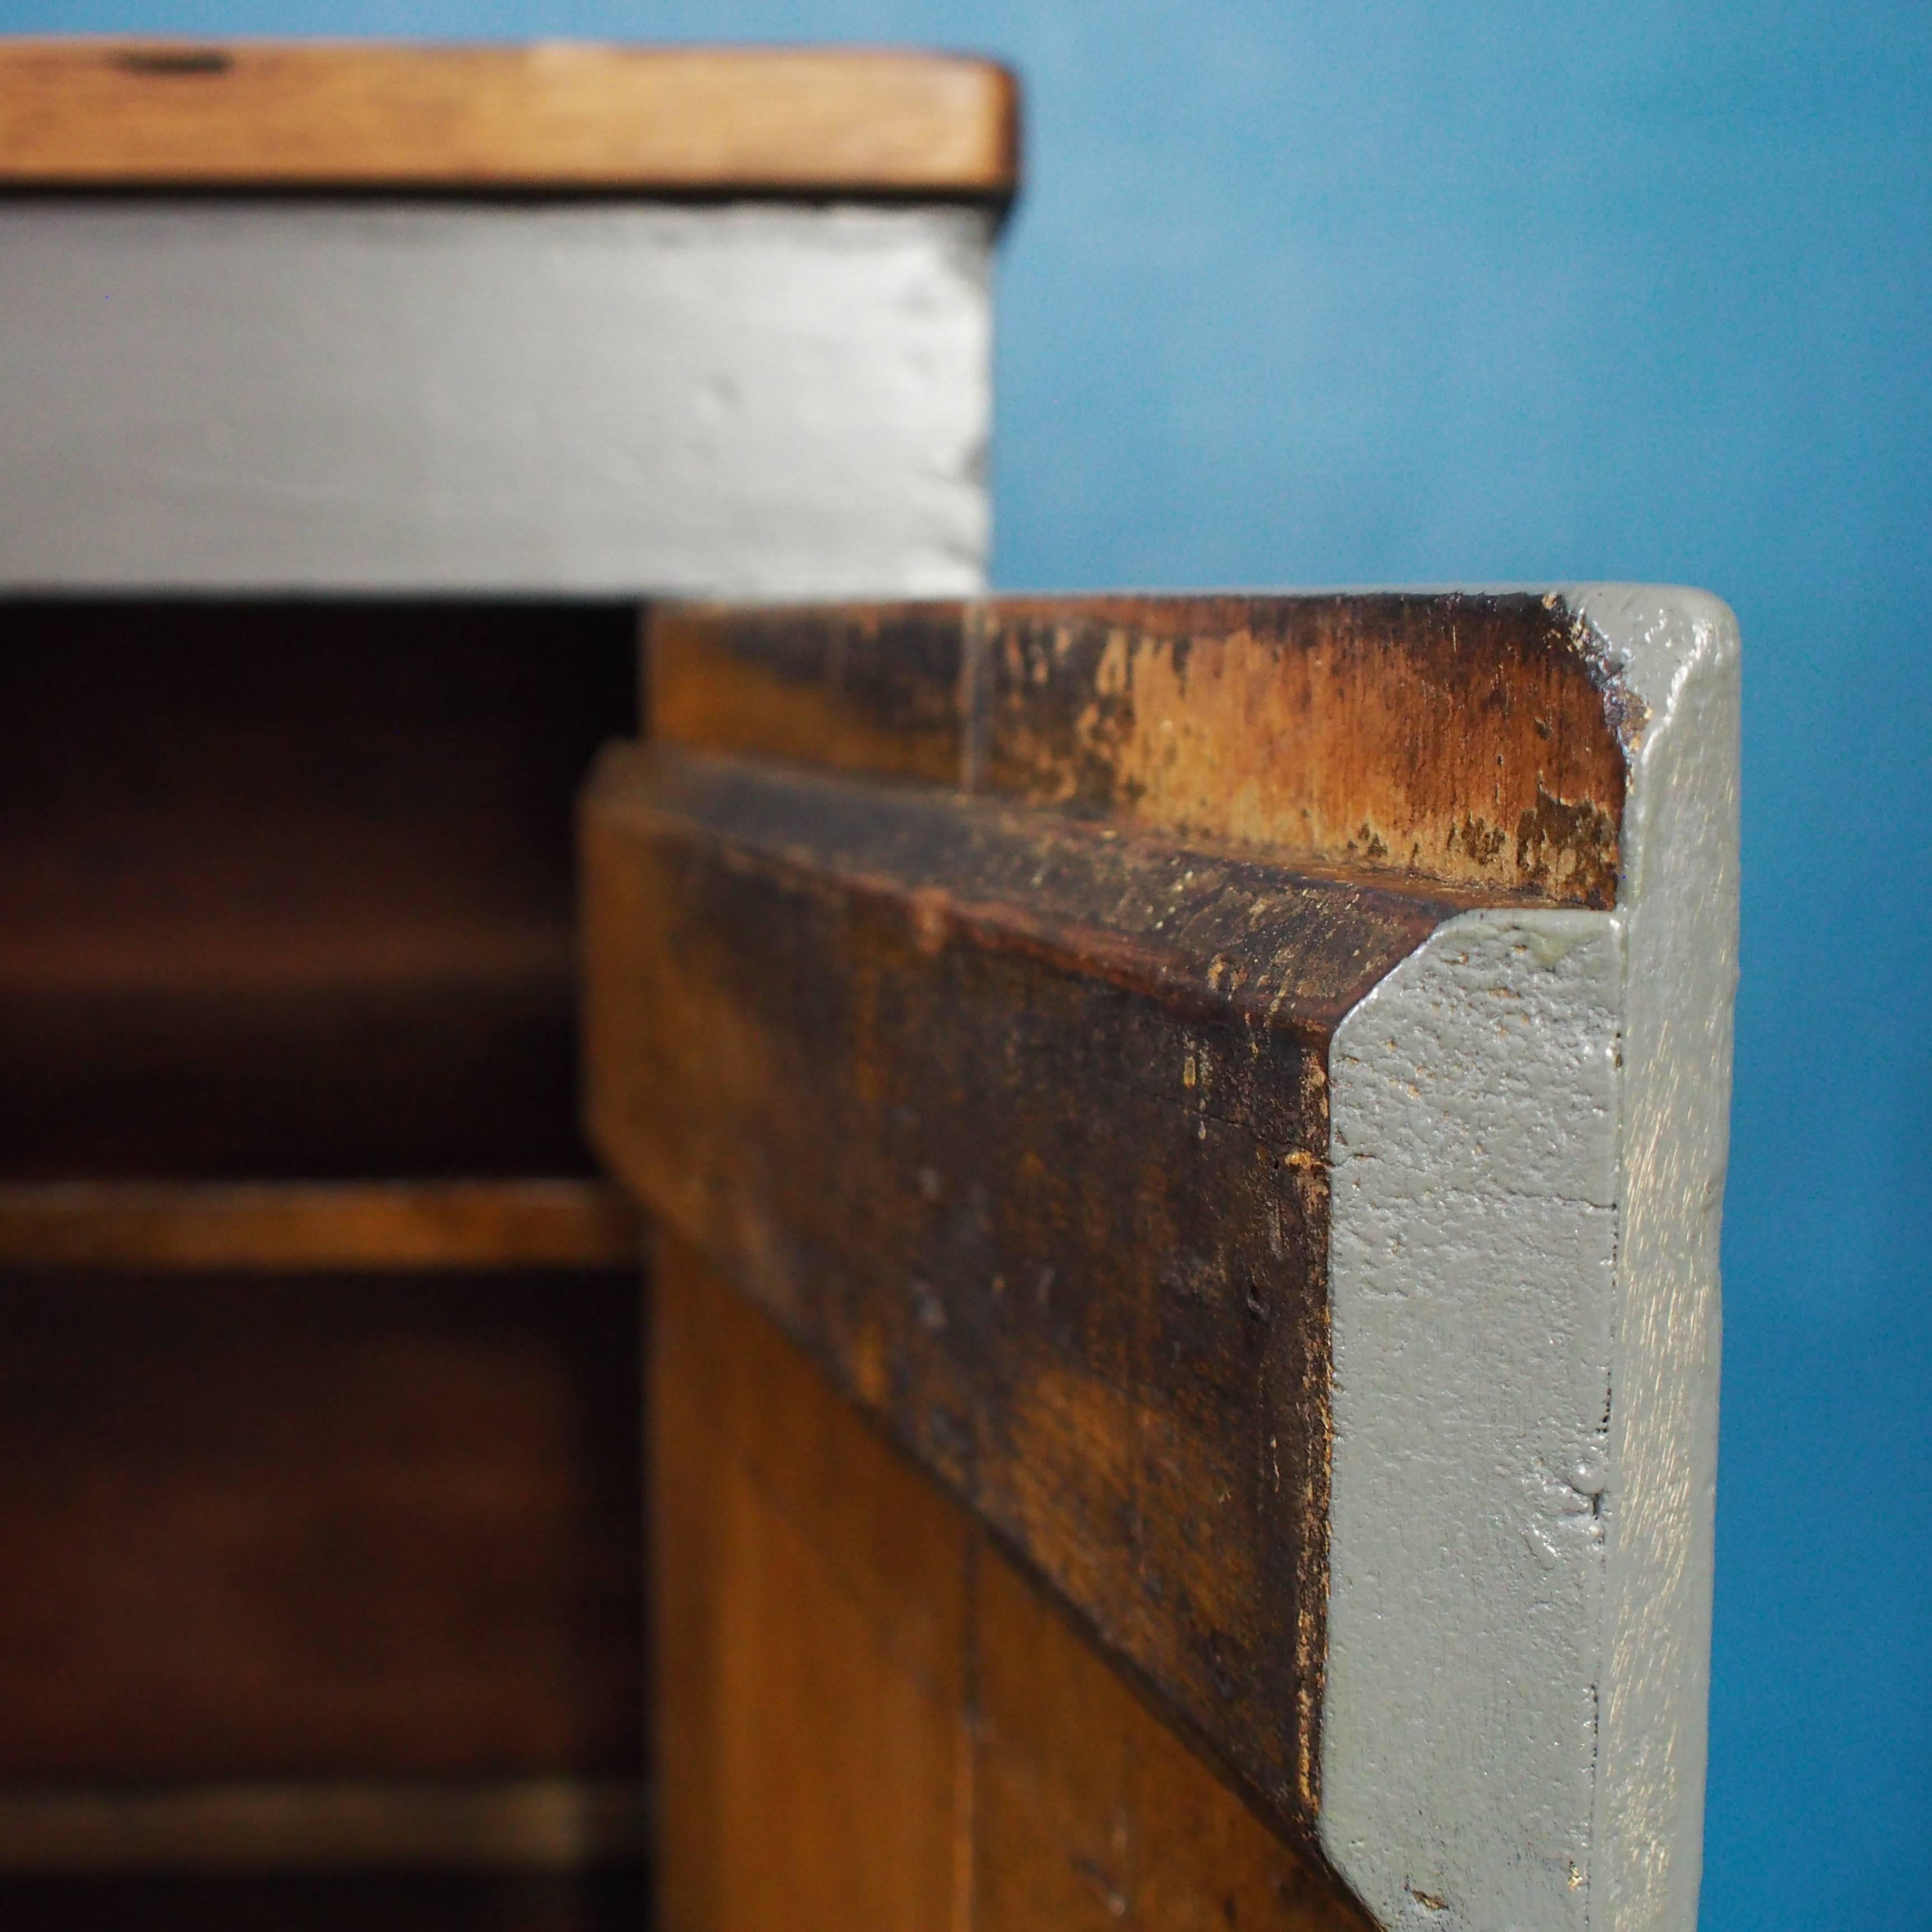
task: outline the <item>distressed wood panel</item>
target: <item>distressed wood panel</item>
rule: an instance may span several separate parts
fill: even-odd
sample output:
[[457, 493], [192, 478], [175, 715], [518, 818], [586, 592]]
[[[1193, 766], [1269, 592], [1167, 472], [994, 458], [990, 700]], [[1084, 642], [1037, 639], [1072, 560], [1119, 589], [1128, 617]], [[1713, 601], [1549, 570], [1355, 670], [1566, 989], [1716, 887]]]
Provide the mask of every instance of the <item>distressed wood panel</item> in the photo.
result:
[[658, 1597], [659, 1749], [664, 1825], [660, 1920], [668, 1932], [1067, 1932], [1067, 1928], [1277, 1928], [1280, 1932], [1358, 1932], [1364, 1923], [1324, 1874], [1267, 1829], [1200, 1758], [1170, 1734], [1060, 1612], [956, 1504], [834, 1395], [803, 1357], [675, 1237], [659, 1243], [652, 1315], [652, 1490]]
[[611, 46], [439, 46], [366, 43], [19, 39], [0, 41], [0, 183], [17, 186], [427, 190], [456, 192], [752, 190], [1006, 196], [1016, 185], [1016, 88], [1010, 73], [987, 62], [922, 53], [855, 49], [654, 48]]
[[1437, 903], [1120, 840], [1014, 808], [754, 769], [660, 749], [607, 757], [587, 807], [586, 934], [592, 1132], [626, 1180], [755, 1296], [984, 1518], [1012, 1538], [1117, 1650], [1148, 1673], [1286, 1816], [1312, 1823], [1325, 1572], [1327, 1353], [1323, 1258], [1325, 1029], [1441, 916]]
[[860, 606], [802, 621], [794, 614], [742, 614], [725, 621], [717, 611], [671, 604], [645, 619], [652, 736], [716, 752], [776, 758], [829, 769], [951, 785], [958, 782], [968, 753], [964, 607], [923, 604]]
[[[1562, 598], [1521, 592], [1387, 593], [1324, 596], [1004, 598], [992, 603], [762, 611], [696, 607], [653, 620], [670, 698], [661, 728], [686, 743], [888, 772], [907, 768], [863, 747], [889, 743], [902, 755], [915, 716], [936, 760], [942, 718], [960, 747], [950, 782], [1191, 840], [1263, 850], [1299, 865], [1411, 875], [1485, 894], [1604, 908], [1615, 903], [1627, 743], [1641, 732], [1643, 707]], [[880, 658], [892, 662], [896, 698], [882, 705]]]
[[[1321, 1852], [1384, 1925], [1690, 1928], [1695, 1912], [1715, 1403], [1716, 1244], [1736, 926], [1737, 633], [1730, 612], [1701, 592], [1589, 585], [1532, 592], [1035, 600], [836, 610], [685, 610], [674, 617], [668, 747], [603, 764], [587, 808], [593, 1128], [620, 1172], [1040, 1573], [1290, 1834]], [[883, 676], [887, 635], [916, 640]]]

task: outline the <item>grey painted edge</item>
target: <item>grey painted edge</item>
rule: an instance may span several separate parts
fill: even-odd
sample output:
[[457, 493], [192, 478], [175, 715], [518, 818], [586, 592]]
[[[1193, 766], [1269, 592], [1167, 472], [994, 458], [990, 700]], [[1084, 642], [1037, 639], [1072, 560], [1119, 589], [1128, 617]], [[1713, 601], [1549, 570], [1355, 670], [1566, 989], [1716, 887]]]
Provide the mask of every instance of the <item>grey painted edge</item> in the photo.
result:
[[1554, 591], [1624, 708], [1629, 775], [1617, 911], [1480, 911], [1449, 921], [1344, 1019], [1330, 1052], [1334, 1431], [1328, 1671], [1323, 1706], [1321, 1834], [1328, 1857], [1384, 1925], [1459, 1932], [1694, 1932], [1700, 1864], [1718, 1370], [1718, 1230], [1726, 1156], [1737, 921], [1738, 630], [1722, 603], [1695, 591], [1597, 585]]
[[0, 588], [16, 593], [699, 595], [750, 598], [970, 595], [982, 586], [989, 536], [992, 216], [950, 206], [547, 204], [26, 197], [0, 208]]

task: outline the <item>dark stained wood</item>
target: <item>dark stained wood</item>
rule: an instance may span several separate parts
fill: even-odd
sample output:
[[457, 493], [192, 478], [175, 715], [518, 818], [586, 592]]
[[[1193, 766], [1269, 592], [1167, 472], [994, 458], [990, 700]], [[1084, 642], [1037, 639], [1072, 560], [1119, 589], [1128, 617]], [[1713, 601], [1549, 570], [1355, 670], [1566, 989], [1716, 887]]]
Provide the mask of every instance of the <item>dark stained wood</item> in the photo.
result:
[[597, 745], [635, 726], [634, 616], [621, 608], [479, 605], [0, 602], [0, 1176], [12, 1178], [345, 1178], [582, 1174], [588, 1165], [576, 1127], [572, 790]]
[[729, 611], [694, 606], [668, 606], [646, 620], [652, 736], [712, 751], [788, 759], [824, 768], [956, 784], [966, 753], [964, 676], [966, 662], [962, 605], [888, 604], [830, 610], [806, 622], [790, 612]]
[[1010, 1541], [1286, 1830], [1312, 1844], [1318, 1810], [1328, 1504], [1327, 1047], [1340, 1018], [1445, 918], [1474, 903], [1610, 904], [1615, 897], [1629, 716], [1588, 634], [1559, 602], [1510, 594], [1091, 599], [653, 614], [647, 668], [658, 743], [606, 756], [587, 792], [584, 821], [589, 1123], [598, 1149], [628, 1186], [789, 1333], [980, 1520]]
[[636, 1275], [606, 1274], [0, 1277], [0, 1784], [38, 1788], [99, 1782], [638, 1774], [642, 1725]]
[[49, 1269], [127, 1268], [147, 1271], [493, 1269], [625, 1268], [640, 1256], [641, 1238], [634, 1210], [621, 1192], [602, 1184], [578, 1179], [431, 1182], [164, 1184], [100, 1183], [0, 1184], [0, 1267]]
[[1066, 1618], [961, 1509], [835, 1396], [799, 1353], [680, 1242], [664, 1240], [656, 1274], [652, 1345], [653, 1545], [661, 1576], [657, 1657], [663, 1834], [659, 1923], [676, 1932], [1069, 1932], [1069, 1928], [1280, 1928], [1280, 1932], [1361, 1932], [1365, 1923], [1324, 1872], [1272, 1833], [1155, 1717]]
[[982, 1518], [1002, 1532], [1291, 1820], [1312, 1821], [1325, 1578], [1327, 1349], [1323, 1250], [1327, 1136], [1323, 1042], [1339, 1016], [1451, 908], [1362, 885], [1290, 876], [940, 791], [896, 790], [657, 749], [608, 755], [586, 807], [587, 1049], [593, 1134], [622, 1177], [766, 1308]]
[[986, 61], [869, 49], [412, 46], [382, 44], [18, 39], [0, 42], [0, 185], [44, 187], [424, 190], [446, 192], [764, 191], [1006, 197], [1017, 184], [1016, 90], [1010, 74]]
[[[950, 774], [922, 760], [919, 775], [1204, 843], [1263, 850], [1303, 866], [1404, 874], [1494, 896], [1522, 893], [1555, 903], [1602, 906], [1614, 902], [1628, 737], [1643, 722], [1624, 713], [1587, 636], [1564, 608], [1529, 594], [1394, 593], [1266, 597], [1114, 597], [773, 610], [692, 608], [656, 616], [676, 696], [658, 721], [665, 734], [696, 748], [790, 758], [892, 775], [905, 724], [968, 698], [957, 730], [961, 755]], [[847, 669], [850, 651], [876, 631], [888, 631], [916, 694], [880, 704], [874, 681]]]

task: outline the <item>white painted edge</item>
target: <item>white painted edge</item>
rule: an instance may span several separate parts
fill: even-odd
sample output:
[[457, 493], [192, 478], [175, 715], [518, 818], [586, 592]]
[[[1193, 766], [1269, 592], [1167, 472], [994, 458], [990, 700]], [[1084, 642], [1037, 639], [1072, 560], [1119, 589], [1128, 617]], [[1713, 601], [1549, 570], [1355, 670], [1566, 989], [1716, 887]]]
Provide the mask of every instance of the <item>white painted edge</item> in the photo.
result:
[[12, 594], [704, 596], [745, 598], [968, 595], [982, 588], [988, 539], [992, 214], [947, 205], [545, 203], [25, 196], [0, 208], [0, 590]]
[[1483, 911], [1448, 921], [1344, 1019], [1330, 1050], [1334, 1448], [1328, 1675], [1322, 1716], [1321, 1836], [1328, 1857], [1385, 1926], [1463, 1932], [1694, 1932], [1700, 1865], [1718, 1367], [1718, 1230], [1727, 1142], [1732, 1002], [1736, 974], [1738, 638], [1730, 611], [1697, 591], [1594, 585], [1552, 591], [1624, 709], [1629, 770], [1617, 911]]

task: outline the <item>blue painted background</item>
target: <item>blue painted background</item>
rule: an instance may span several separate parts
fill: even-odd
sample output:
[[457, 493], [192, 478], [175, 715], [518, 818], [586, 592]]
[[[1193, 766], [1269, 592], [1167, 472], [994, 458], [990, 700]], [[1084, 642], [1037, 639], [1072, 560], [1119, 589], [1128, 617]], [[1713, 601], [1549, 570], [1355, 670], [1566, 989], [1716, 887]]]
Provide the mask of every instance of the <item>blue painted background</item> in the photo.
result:
[[998, 457], [998, 582], [1014, 588], [1633, 577], [1706, 585], [1736, 607], [1747, 646], [1744, 960], [1726, 1251], [1726, 1378], [1704, 1928], [1709, 1932], [1909, 1932], [1932, 1918], [1932, 1028], [1928, 1016], [1932, 717], [1932, 6], [1771, 0], [1691, 6], [1128, 0], [713, 0], [621, 7], [598, 0], [445, 0], [392, 8], [332, 0], [139, 0], [136, 10], [0, 0], [0, 29], [896, 40], [998, 52], [1027, 80], [1030, 184], [1004, 256]]

